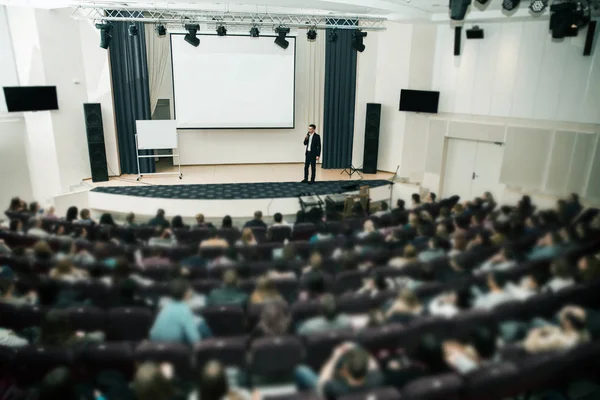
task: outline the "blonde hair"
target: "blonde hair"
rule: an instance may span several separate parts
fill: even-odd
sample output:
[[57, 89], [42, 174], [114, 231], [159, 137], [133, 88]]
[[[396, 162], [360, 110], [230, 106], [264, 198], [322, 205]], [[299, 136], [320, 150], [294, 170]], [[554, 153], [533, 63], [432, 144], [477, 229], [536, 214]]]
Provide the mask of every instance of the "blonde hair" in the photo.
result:
[[252, 230], [251, 228], [244, 228], [242, 231], [241, 237], [241, 241], [245, 244], [248, 244], [256, 241]]
[[413, 245], [409, 244], [404, 247], [403, 254], [404, 258], [415, 258], [417, 255], [417, 251], [415, 247]]

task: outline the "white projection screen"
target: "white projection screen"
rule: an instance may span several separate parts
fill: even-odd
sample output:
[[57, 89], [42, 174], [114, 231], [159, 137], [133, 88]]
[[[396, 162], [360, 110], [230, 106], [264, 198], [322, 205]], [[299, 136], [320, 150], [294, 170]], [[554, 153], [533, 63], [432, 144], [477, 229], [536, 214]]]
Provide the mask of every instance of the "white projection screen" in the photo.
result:
[[171, 34], [175, 118], [179, 129], [191, 129], [294, 128], [295, 84], [295, 37], [288, 37], [289, 47], [285, 50], [276, 45], [272, 36], [264, 36], [257, 38], [246, 36], [236, 36], [198, 35], [201, 44], [196, 48], [185, 42], [183, 34]]

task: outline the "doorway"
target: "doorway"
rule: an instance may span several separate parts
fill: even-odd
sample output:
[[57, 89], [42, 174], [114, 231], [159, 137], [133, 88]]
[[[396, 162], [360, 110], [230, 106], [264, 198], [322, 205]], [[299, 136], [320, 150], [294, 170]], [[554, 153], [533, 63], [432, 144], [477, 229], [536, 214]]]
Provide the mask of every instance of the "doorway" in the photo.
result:
[[497, 143], [469, 140], [449, 138], [447, 144], [446, 157], [442, 193], [444, 197], [459, 195], [462, 201], [469, 200], [482, 195], [487, 191], [491, 192], [497, 201], [501, 198], [504, 188], [500, 181], [500, 177], [503, 155], [503, 148], [502, 143]]

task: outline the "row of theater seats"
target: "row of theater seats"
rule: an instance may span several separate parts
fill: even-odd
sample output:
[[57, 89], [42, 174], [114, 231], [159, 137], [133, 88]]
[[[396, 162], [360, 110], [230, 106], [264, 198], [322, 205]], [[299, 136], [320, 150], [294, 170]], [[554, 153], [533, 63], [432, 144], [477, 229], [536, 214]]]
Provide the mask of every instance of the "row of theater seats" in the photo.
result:
[[[146, 342], [135, 344], [129, 342], [93, 344], [72, 348], [29, 346], [17, 350], [0, 347], [0, 372], [11, 375], [24, 385], [32, 384], [39, 381], [47, 372], [59, 365], [71, 366], [79, 379], [89, 378], [102, 371], [114, 370], [122, 373], [128, 378], [132, 377], [136, 362], [146, 361], [169, 362], [173, 365], [178, 376], [184, 380], [194, 380], [194, 369], [200, 367], [210, 360], [218, 359], [226, 365], [243, 368], [249, 376], [270, 376], [287, 377], [291, 380], [294, 369], [304, 363], [319, 365], [331, 355], [330, 341], [338, 343], [347, 339], [343, 332], [306, 337], [304, 342], [299, 338], [291, 336], [272, 337], [255, 339], [248, 348], [245, 338], [211, 339], [201, 342], [192, 353], [188, 347], [178, 344], [163, 344]], [[590, 342], [567, 351], [545, 353], [509, 360], [483, 367], [465, 376], [451, 373], [420, 378], [409, 383], [401, 389], [401, 393], [393, 388], [383, 388], [349, 397], [349, 399], [404, 399], [484, 400], [500, 399], [543, 388], [556, 387], [571, 379], [598, 378], [598, 360], [600, 356], [600, 342]], [[316, 398], [314, 393], [299, 393], [287, 398], [300, 400]], [[312, 353], [317, 354], [311, 362]]]

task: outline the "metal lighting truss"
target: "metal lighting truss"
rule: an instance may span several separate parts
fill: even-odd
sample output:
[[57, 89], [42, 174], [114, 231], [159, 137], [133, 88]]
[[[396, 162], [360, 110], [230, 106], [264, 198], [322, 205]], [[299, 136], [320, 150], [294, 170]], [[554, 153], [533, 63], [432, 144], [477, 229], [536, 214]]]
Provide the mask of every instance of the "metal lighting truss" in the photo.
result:
[[360, 29], [366, 31], [385, 30], [386, 17], [364, 15], [318, 14], [277, 13], [265, 12], [236, 12], [218, 11], [186, 10], [159, 8], [124, 7], [119, 4], [100, 4], [95, 2], [87, 3], [80, 2], [73, 5], [75, 18], [89, 19], [107, 21], [133, 21], [145, 23], [160, 23], [170, 25], [182, 25], [188, 23], [222, 24], [233, 29], [251, 26], [283, 26], [293, 28], [301, 28], [324, 29], [330, 28], [345, 29]]

